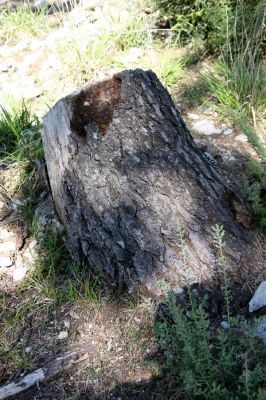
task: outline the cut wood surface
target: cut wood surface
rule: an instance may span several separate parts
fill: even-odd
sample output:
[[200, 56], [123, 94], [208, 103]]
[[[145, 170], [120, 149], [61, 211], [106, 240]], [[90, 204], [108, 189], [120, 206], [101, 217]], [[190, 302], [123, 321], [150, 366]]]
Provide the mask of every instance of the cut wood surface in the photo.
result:
[[[214, 245], [213, 228], [215, 224], [223, 225], [225, 231], [224, 244], [224, 253], [229, 273], [233, 279], [240, 281], [251, 265], [254, 244], [249, 230], [250, 216], [242, 196], [236, 187], [228, 187], [217, 168], [213, 167], [202, 150], [198, 149], [169, 94], [152, 71], [145, 72], [140, 69], [124, 71], [115, 75], [110, 79], [87, 86], [62, 99], [49, 111], [44, 120], [42, 135], [53, 200], [58, 214], [67, 231], [66, 244], [73, 258], [83, 264], [85, 268], [91, 268], [102, 273], [112, 286], [133, 290], [140, 290], [159, 298], [168, 286], [178, 289], [192, 282], [204, 282], [216, 279], [218, 255]], [[184, 240], [180, 240], [180, 230], [183, 231]], [[184, 253], [187, 261], [184, 267]]]

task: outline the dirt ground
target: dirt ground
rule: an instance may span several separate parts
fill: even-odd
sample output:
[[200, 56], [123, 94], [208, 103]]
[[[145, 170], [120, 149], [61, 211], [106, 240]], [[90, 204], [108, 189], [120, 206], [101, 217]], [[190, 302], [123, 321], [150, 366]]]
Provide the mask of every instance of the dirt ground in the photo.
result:
[[[143, 297], [133, 301], [126, 293], [115, 298], [102, 290], [96, 300], [80, 299], [58, 304], [52, 300], [52, 295], [41, 282], [33, 281], [23, 288], [23, 280], [35, 269], [39, 243], [26, 230], [25, 225], [18, 212], [18, 203], [23, 201], [17, 187], [15, 170], [7, 171], [2, 167], [0, 181], [9, 197], [0, 200], [2, 220], [0, 224], [0, 258], [4, 257], [8, 265], [0, 268], [0, 296], [1, 300], [0, 315], [0, 386], [9, 383], [46, 364], [57, 357], [75, 351], [80, 353], [79, 360], [47, 382], [38, 384], [14, 399], [113, 399], [182, 399], [181, 395], [166, 375], [162, 378], [160, 367], [163, 355], [157, 345], [153, 331], [157, 306], [151, 299]], [[129, 10], [116, 1], [102, 1], [87, 2], [81, 10], [78, 6], [59, 16], [51, 14], [48, 19], [52, 27], [48, 32], [39, 32], [35, 37], [21, 37], [15, 42], [4, 42], [0, 50], [0, 104], [8, 108], [11, 93], [13, 105], [22, 97], [31, 102], [33, 110], [41, 117], [53, 103], [85, 82], [84, 73], [70, 68], [66, 63], [69, 54], [62, 46], [62, 41], [67, 41], [70, 35], [68, 31], [73, 24], [89, 35], [98, 33], [103, 24], [103, 15], [120, 21]], [[233, 127], [230, 121], [223, 120], [205, 104], [189, 102], [183, 87], [192, 82], [197, 86], [198, 80], [198, 67], [191, 66], [170, 90], [198, 146], [206, 151], [229, 184], [241, 184], [248, 156], [256, 159], [256, 154], [244, 135]], [[151, 65], [149, 60], [163, 53], [161, 48], [132, 46], [129, 50], [114, 54], [114, 60], [103, 65], [97, 64], [95, 68], [90, 65], [90, 80], [102, 79], [123, 68], [145, 67]], [[263, 275], [264, 255], [263, 242], [259, 240], [258, 259], [254, 261], [257, 272], [247, 283], [247, 290], [253, 291], [257, 281]], [[205, 135], [193, 128], [195, 123], [204, 119], [221, 128], [221, 133]], [[65, 290], [63, 281], [58, 290]]]

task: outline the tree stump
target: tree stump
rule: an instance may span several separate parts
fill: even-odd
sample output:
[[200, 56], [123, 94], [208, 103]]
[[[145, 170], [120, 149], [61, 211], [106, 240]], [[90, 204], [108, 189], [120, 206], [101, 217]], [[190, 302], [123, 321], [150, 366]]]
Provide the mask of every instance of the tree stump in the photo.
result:
[[134, 290], [139, 290], [159, 298], [167, 285], [177, 290], [188, 283], [212, 281], [217, 275], [217, 250], [214, 245], [213, 225], [218, 224], [223, 225], [225, 233], [223, 250], [229, 273], [235, 279], [240, 279], [243, 269], [252, 258], [252, 237], [248, 230], [250, 217], [241, 196], [236, 190], [228, 188], [221, 176], [210, 163], [202, 150], [198, 149], [169, 94], [152, 71], [145, 72], [139, 69], [124, 71], [115, 75], [110, 79], [87, 86], [60, 100], [45, 116], [42, 132], [45, 155], [52, 194], [56, 210], [67, 232], [66, 245], [73, 258], [84, 265], [102, 273], [112, 286]]

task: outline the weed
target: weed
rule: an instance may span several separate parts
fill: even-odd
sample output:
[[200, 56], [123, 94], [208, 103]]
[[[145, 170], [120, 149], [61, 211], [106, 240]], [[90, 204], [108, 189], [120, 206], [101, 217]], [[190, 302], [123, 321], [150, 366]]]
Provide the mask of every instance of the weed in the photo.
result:
[[198, 78], [196, 82], [192, 84], [186, 84], [182, 86], [182, 107], [190, 109], [195, 108], [203, 104], [205, 101], [207, 90], [206, 86], [204, 82], [201, 78]]
[[265, 360], [266, 354], [264, 345], [251, 334], [252, 324], [243, 326], [239, 320], [231, 320], [237, 328], [217, 331], [211, 328], [209, 317], [201, 304], [194, 305], [193, 311], [185, 314], [181, 308], [176, 302], [176, 297], [171, 293], [166, 301], [172, 318], [171, 323], [165, 321], [157, 323], [155, 330], [161, 346], [165, 349], [167, 356], [167, 361], [164, 368], [172, 374], [182, 389], [186, 399], [252, 399], [263, 399], [266, 393], [265, 382]]
[[42, 32], [47, 32], [48, 26], [47, 22], [48, 17], [45, 11], [46, 11], [45, 7], [41, 7], [38, 11], [34, 11], [31, 7], [23, 5], [14, 9], [10, 8], [5, 10], [0, 13], [0, 42], [5, 43], [14, 43], [20, 38], [27, 36], [33, 37]]
[[253, 221], [254, 225], [259, 227], [266, 233], [266, 166], [265, 161], [259, 162], [254, 160], [250, 160], [246, 173], [245, 181], [244, 185], [245, 191], [248, 197], [250, 202], [253, 215]]
[[[24, 158], [28, 158], [32, 159], [32, 155], [33, 143], [34, 145], [34, 155], [39, 154], [40, 150], [40, 138], [38, 135], [40, 127], [39, 120], [35, 117], [31, 117], [30, 109], [24, 100], [17, 111], [13, 109], [10, 111], [1, 106], [0, 117], [0, 155], [1, 157], [10, 155], [10, 161], [18, 161]], [[35, 141], [38, 141], [38, 147], [35, 142]]]
[[28, 366], [30, 362], [30, 357], [28, 353], [27, 354], [24, 348], [20, 349], [12, 349], [8, 351], [5, 355], [4, 359], [6, 363], [10, 364], [10, 363], [14, 364], [15, 368], [16, 368], [21, 371], [24, 371]]
[[102, 374], [99, 368], [95, 369], [96, 368], [90, 367], [89, 366], [85, 368], [86, 375], [87, 375], [89, 379], [94, 380], [98, 379]]
[[[155, 332], [162, 347], [165, 351], [166, 359], [163, 369], [169, 372], [174, 377], [176, 382], [181, 388], [186, 399], [249, 399], [263, 399], [266, 394], [265, 366], [266, 352], [264, 344], [257, 338], [253, 334], [255, 323], [245, 321], [231, 315], [229, 304], [230, 298], [229, 285], [223, 252], [223, 244], [224, 232], [223, 227], [217, 225], [213, 227], [214, 235], [214, 244], [218, 251], [218, 263], [222, 273], [223, 281], [223, 289], [227, 318], [230, 323], [228, 330], [217, 329], [217, 324], [212, 325], [209, 315], [205, 309], [206, 298], [201, 301], [196, 301], [191, 294], [191, 290], [189, 288], [189, 307], [184, 311], [177, 302], [175, 295], [171, 290], [165, 302], [168, 308], [168, 319], [161, 318], [155, 326]], [[181, 228], [181, 248], [185, 247], [183, 231]]]
[[[261, 1], [256, 9], [254, 9], [254, 19], [247, 21], [245, 12], [247, 7], [242, 0], [239, 0], [235, 11], [234, 24], [230, 31], [228, 25], [226, 48], [222, 55], [222, 60], [216, 65], [215, 72], [208, 72], [203, 78], [208, 89], [217, 103], [216, 109], [222, 114], [230, 117], [233, 113], [237, 116], [236, 121], [243, 121], [243, 115], [245, 121], [252, 118], [255, 126], [256, 124], [256, 116], [260, 118], [264, 116], [266, 105], [266, 95], [265, 91], [266, 77], [266, 71], [262, 56], [262, 49], [264, 34], [266, 8]], [[246, 129], [248, 137], [252, 140], [256, 148], [261, 147], [250, 131], [250, 129]]]
[[255, 128], [253, 127], [245, 114], [246, 113], [238, 113], [234, 114], [233, 112], [232, 117], [235, 126], [242, 132], [246, 135], [249, 142], [257, 153], [263, 162], [264, 161], [266, 160], [266, 149], [264, 145], [260, 139], [257, 133]]

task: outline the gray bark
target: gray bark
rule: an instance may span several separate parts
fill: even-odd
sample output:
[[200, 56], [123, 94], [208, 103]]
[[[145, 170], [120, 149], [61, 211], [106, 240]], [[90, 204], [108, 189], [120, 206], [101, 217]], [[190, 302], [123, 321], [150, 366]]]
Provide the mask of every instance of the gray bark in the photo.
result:
[[[162, 295], [168, 284], [177, 290], [188, 283], [213, 280], [217, 275], [217, 252], [213, 243], [213, 224], [224, 225], [225, 235], [224, 253], [229, 273], [234, 279], [241, 278], [241, 272], [252, 257], [252, 243], [251, 236], [247, 229], [250, 222], [250, 216], [240, 195], [233, 188], [228, 188], [219, 174], [210, 163], [202, 151], [197, 148], [171, 98], [154, 73], [136, 70], [120, 72], [111, 79], [87, 86], [61, 100], [49, 111], [44, 120], [42, 135], [51, 189], [56, 210], [67, 231], [66, 245], [73, 258], [89, 268], [99, 271], [106, 277], [110, 284], [121, 288], [125, 286], [131, 290], [141, 290], [155, 297]], [[181, 224], [186, 237], [182, 246], [178, 230]], [[188, 261], [184, 266], [184, 252]]]

